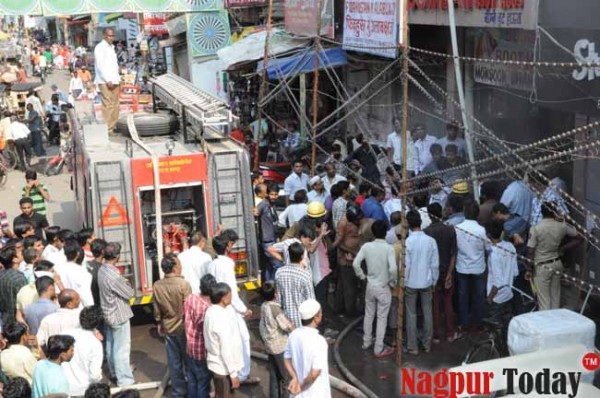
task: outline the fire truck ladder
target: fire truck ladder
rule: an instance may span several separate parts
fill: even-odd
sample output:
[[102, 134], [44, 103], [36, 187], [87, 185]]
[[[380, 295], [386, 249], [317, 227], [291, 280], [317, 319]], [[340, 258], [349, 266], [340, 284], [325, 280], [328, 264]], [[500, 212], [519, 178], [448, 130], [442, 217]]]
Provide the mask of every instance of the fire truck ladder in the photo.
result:
[[135, 280], [133, 272], [137, 272], [136, 267], [133, 267], [132, 248], [132, 237], [131, 232], [132, 222], [127, 195], [125, 187], [125, 175], [120, 161], [107, 161], [95, 163], [95, 179], [98, 208], [98, 219], [100, 220], [98, 224], [99, 236], [107, 242], [117, 242], [121, 244], [120, 265], [124, 267], [124, 271], [123, 276], [127, 278], [130, 282], [132, 287], [135, 287]]
[[246, 276], [248, 277], [253, 274], [251, 267], [258, 263], [257, 253], [252, 249], [256, 247], [256, 239], [254, 221], [252, 212], [248, 210], [248, 201], [252, 200], [242, 188], [241, 181], [250, 174], [247, 166], [247, 162], [243, 162], [241, 157], [246, 155], [239, 151], [216, 151], [211, 156], [213, 160], [210, 170], [216, 197], [219, 202], [219, 206], [212, 206], [216, 213], [212, 216], [217, 220], [216, 224], [220, 223], [225, 230], [230, 228], [238, 232], [239, 238], [235, 248], [245, 250], [247, 255], [247, 265]]
[[211, 127], [213, 132], [220, 132], [221, 135], [229, 133], [237, 118], [231, 111], [227, 103], [221, 99], [210, 94], [196, 87], [190, 82], [178, 76], [171, 73], [166, 73], [158, 77], [151, 79], [153, 90], [153, 103], [162, 102], [179, 115], [181, 127], [187, 142], [187, 132], [188, 124], [196, 133], [203, 134], [206, 127]]

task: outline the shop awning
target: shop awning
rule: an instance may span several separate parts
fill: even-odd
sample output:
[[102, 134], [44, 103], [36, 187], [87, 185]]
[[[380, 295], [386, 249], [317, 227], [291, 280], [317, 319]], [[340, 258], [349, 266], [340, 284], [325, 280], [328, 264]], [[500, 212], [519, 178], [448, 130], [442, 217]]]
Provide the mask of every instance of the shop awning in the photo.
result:
[[[266, 31], [262, 31], [250, 34], [236, 42], [222, 49], [217, 51], [218, 58], [225, 64], [227, 69], [236, 64], [263, 59], [264, 55], [266, 35]], [[296, 49], [302, 48], [308, 46], [309, 40], [296, 38], [286, 33], [284, 30], [276, 28], [272, 30], [269, 40], [269, 53], [271, 56], [286, 53]]]
[[[268, 61], [267, 74], [268, 79], [273, 80], [288, 78], [290, 75], [306, 73], [310, 73], [314, 71], [315, 63], [315, 50], [305, 50], [294, 56], [277, 59], [271, 59]], [[348, 63], [345, 51], [338, 47], [319, 51], [319, 71], [328, 68], [333, 68], [345, 65]], [[257, 73], [260, 73], [264, 70], [262, 60], [257, 67]]]

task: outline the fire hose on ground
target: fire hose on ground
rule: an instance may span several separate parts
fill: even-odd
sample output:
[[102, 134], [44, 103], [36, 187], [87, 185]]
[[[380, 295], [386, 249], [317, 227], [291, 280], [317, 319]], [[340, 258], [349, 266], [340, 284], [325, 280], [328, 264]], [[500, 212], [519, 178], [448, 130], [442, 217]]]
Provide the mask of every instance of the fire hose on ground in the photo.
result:
[[[355, 398], [371, 398], [371, 396], [365, 394], [358, 388], [342, 380], [331, 375], [329, 375], [330, 383], [331, 387], [345, 394], [350, 397]], [[256, 351], [252, 351], [251, 356], [255, 359], [263, 361], [268, 361], [268, 355]]]
[[363, 383], [359, 379], [354, 376], [344, 364], [341, 358], [339, 350], [341, 343], [348, 333], [357, 325], [362, 321], [363, 317], [361, 316], [356, 319], [349, 324], [342, 330], [338, 336], [334, 345], [334, 359], [339, 369], [346, 379], [360, 390], [365, 397], [372, 398], [378, 398], [378, 396]]

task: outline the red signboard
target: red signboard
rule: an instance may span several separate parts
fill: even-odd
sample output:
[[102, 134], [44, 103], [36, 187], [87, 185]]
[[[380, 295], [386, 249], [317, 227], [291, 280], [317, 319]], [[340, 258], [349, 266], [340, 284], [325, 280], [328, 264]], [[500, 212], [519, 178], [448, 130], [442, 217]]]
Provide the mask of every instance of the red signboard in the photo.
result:
[[267, 0], [225, 0], [225, 7], [228, 8], [246, 7], [253, 6], [263, 6], [267, 4]]
[[[197, 153], [199, 154], [162, 157], [159, 160], [159, 176], [161, 185], [180, 183], [187, 183], [201, 181], [206, 181], [207, 177], [206, 154]], [[149, 157], [144, 159], [131, 159], [131, 170], [133, 178], [133, 184], [136, 186], [152, 186], [154, 182], [152, 162]]]
[[146, 33], [157, 35], [162, 35], [169, 34], [165, 23], [168, 19], [168, 13], [143, 13], [144, 29]]

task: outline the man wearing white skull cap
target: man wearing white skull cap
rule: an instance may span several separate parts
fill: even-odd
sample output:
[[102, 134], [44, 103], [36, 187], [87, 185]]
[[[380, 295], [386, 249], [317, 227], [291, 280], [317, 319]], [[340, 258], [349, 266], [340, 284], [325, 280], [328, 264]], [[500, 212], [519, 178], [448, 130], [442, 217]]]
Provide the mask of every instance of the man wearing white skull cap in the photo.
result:
[[317, 328], [323, 318], [320, 304], [315, 299], [310, 299], [303, 302], [299, 307], [299, 311], [302, 321], [302, 327], [296, 329], [290, 334], [284, 356], [286, 368], [292, 379], [288, 388], [292, 396], [304, 398], [331, 398], [331, 390], [329, 381], [328, 362], [328, 346], [324, 337], [320, 335]]

